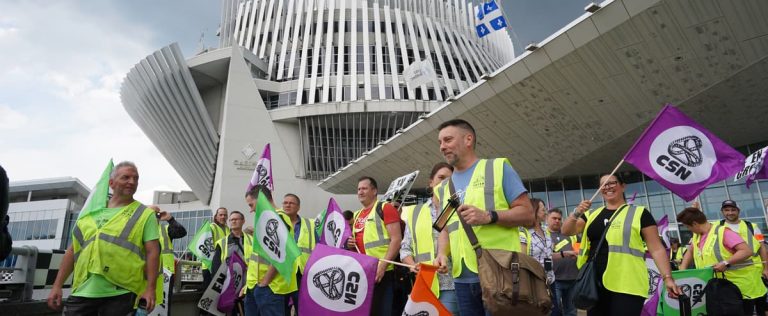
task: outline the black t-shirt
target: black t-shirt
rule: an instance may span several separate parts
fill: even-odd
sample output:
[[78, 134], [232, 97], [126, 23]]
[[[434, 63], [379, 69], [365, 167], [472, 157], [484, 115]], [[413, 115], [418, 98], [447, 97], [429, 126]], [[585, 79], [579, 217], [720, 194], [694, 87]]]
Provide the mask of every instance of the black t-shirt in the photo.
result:
[[[585, 234], [589, 240], [591, 249], [589, 251], [589, 259], [594, 255], [594, 246], [596, 248], [606, 228], [606, 224], [614, 213], [616, 211], [605, 208], [597, 216], [588, 228]], [[595, 266], [600, 275], [604, 272], [607, 265], [608, 257], [608, 251], [607, 242], [603, 242], [603, 245], [597, 251], [597, 256], [594, 258], [595, 262]], [[655, 226], [656, 223], [648, 208], [645, 208], [641, 216], [641, 229], [650, 226]], [[586, 214], [582, 214], [581, 218], [586, 222], [587, 220]], [[623, 212], [627, 212], [626, 208]]]

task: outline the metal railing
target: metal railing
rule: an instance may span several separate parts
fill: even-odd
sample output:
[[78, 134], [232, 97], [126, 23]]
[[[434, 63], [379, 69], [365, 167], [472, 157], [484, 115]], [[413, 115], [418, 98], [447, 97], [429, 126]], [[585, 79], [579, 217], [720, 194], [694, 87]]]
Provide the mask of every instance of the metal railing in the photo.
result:
[[35, 278], [35, 272], [38, 254], [38, 249], [33, 246], [23, 246], [21, 247], [13, 247], [11, 253], [4, 261], [0, 262], [0, 300], [7, 301], [22, 301], [29, 300], [32, 296]]

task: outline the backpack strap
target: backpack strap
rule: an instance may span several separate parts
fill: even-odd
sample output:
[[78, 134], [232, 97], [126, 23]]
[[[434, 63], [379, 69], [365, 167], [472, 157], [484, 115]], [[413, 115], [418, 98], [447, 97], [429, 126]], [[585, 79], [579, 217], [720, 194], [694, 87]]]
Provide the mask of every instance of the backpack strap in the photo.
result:
[[753, 236], [754, 236], [754, 228], [753, 223], [747, 220], [743, 220], [745, 223], [748, 229]]

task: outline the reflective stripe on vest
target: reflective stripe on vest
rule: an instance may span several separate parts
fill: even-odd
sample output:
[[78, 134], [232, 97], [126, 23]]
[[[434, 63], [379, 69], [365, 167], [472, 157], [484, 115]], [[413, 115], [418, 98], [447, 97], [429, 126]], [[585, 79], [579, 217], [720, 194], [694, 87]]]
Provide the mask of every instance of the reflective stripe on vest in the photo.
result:
[[[305, 228], [309, 234], [309, 238], [310, 247], [302, 247], [300, 244], [299, 248], [301, 252], [307, 254], [311, 254], [312, 250], [311, 245], [314, 244], [315, 237], [314, 234], [314, 229], [312, 229], [310, 222], [310, 220], [306, 218], [302, 218], [302, 232]], [[299, 239], [301, 242], [301, 230], [300, 233]]]
[[[483, 159], [477, 161], [468, 184], [462, 198], [462, 204], [472, 205], [480, 209], [488, 211], [493, 210], [501, 212], [509, 210], [509, 202], [504, 194], [503, 185], [503, 178], [504, 170], [509, 164], [508, 160], [503, 158]], [[457, 278], [465, 267], [476, 274], [478, 269], [476, 249], [477, 245], [471, 245], [459, 221], [459, 215], [450, 217], [446, 226], [449, 231], [452, 264], [452, 275]], [[518, 227], [507, 227], [499, 225], [479, 225], [471, 227], [477, 236], [479, 245], [486, 249], [494, 249], [517, 252], [521, 251]], [[437, 188], [436, 193], [440, 196], [446, 197], [450, 195], [448, 181], [443, 181]], [[446, 207], [448, 198], [441, 200], [441, 207]]]
[[[703, 248], [698, 248], [702, 235], [694, 234], [692, 241], [694, 262], [698, 266], [709, 266], [732, 258], [732, 254], [726, 250], [721, 237], [725, 232], [729, 228], [713, 224], [704, 243]], [[765, 295], [766, 289], [761, 280], [762, 265], [751, 265], [740, 267], [733, 265], [725, 271], [725, 278], [737, 285], [744, 299], [754, 299]], [[752, 260], [748, 259], [744, 262], [749, 262]], [[713, 234], [716, 238], [710, 238]], [[715, 277], [720, 277], [718, 273]]]
[[80, 251], [75, 252], [74, 255], [74, 260], [77, 261], [82, 250], [86, 248], [95, 238], [96, 237], [93, 237], [87, 240], [84, 240], [84, 237], [82, 232], [79, 227], [75, 224], [73, 235], [74, 237], [77, 241], [79, 245]]
[[174, 253], [173, 248], [170, 237], [168, 235], [168, 225], [162, 226], [161, 224], [160, 229], [161, 237], [163, 241], [161, 245], [162, 249], [160, 254], [168, 254], [173, 255]]
[[637, 257], [644, 258], [644, 252], [634, 249], [630, 248], [630, 242], [632, 229], [633, 219], [637, 211], [637, 207], [629, 207], [625, 219], [623, 223], [622, 232], [622, 246], [613, 245], [609, 245], [608, 248], [609, 252], [620, 253], [631, 255]]
[[120, 236], [116, 237], [108, 235], [102, 232], [99, 233], [98, 238], [101, 240], [111, 243], [135, 253], [144, 261], [146, 261], [145, 256], [141, 249], [134, 244], [128, 241], [128, 236], [134, 228], [138, 222], [143, 212], [146, 208], [146, 206], [142, 204], [136, 209], [127, 223], [121, 232]]
[[87, 280], [89, 275], [94, 274], [102, 275], [106, 280], [115, 285], [140, 295], [146, 286], [145, 274], [140, 272], [146, 264], [146, 260], [143, 247], [142, 232], [147, 220], [155, 220], [153, 212], [139, 202], [135, 201], [124, 207], [104, 224], [99, 226], [91, 215], [87, 215], [77, 220], [73, 233], [74, 238], [73, 247], [75, 260], [74, 265], [73, 288], [78, 289]]
[[[364, 244], [365, 249], [370, 249], [383, 246], [388, 246], [390, 243], [390, 238], [386, 237], [384, 233], [384, 226], [383, 219], [378, 215], [377, 208], [384, 202], [376, 201], [371, 210], [368, 216], [374, 216], [375, 228], [376, 226], [377, 239], [373, 241]], [[381, 207], [383, 210], [383, 204]], [[367, 218], [366, 221], [367, 224]]]
[[419, 248], [418, 245], [419, 241], [417, 235], [417, 226], [418, 218], [425, 204], [420, 203], [413, 209], [413, 214], [411, 220], [411, 232], [413, 247], [412, 246], [414, 260], [417, 262], [427, 262], [431, 260], [431, 255], [429, 252], [423, 253], [418, 253]]

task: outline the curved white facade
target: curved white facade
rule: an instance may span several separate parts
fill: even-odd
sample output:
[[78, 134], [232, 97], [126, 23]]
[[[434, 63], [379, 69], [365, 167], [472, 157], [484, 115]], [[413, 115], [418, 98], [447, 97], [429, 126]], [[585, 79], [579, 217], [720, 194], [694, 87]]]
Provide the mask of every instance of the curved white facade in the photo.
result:
[[[122, 87], [123, 104], [134, 119], [181, 175], [199, 198], [214, 207], [243, 199], [229, 187], [242, 192], [240, 178], [247, 178], [253, 157], [244, 153], [260, 150], [265, 143], [272, 143], [273, 155], [282, 156], [272, 167], [284, 164], [285, 169], [275, 172], [301, 193], [320, 193], [317, 182], [364, 155], [409, 126], [421, 116], [437, 108], [441, 102], [457, 96], [515, 57], [512, 42], [506, 32], [495, 32], [480, 40], [475, 33], [474, 6], [466, 0], [410, 0], [392, 1], [342, 0], [223, 0], [222, 4], [221, 49], [209, 51], [184, 61], [175, 44], [155, 52], [132, 69]], [[437, 76], [425, 85], [410, 86], [402, 74], [412, 62], [430, 60]]]

